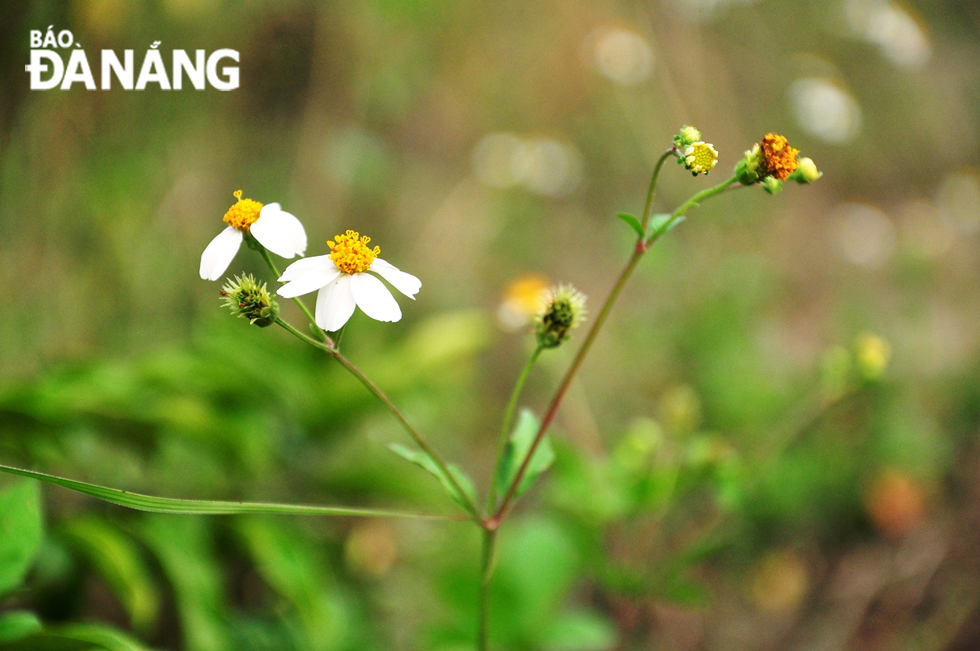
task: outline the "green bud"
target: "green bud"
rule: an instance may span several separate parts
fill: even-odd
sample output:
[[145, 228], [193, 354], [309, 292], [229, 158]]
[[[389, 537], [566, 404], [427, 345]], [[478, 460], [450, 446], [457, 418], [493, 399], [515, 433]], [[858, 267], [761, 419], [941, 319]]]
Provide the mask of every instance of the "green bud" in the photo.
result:
[[549, 290], [544, 307], [535, 318], [535, 332], [540, 346], [547, 348], [555, 348], [569, 338], [571, 330], [578, 326], [584, 318], [585, 296], [570, 285], [561, 285]]
[[780, 192], [782, 188], [782, 181], [779, 180], [772, 176], [766, 176], [762, 181], [761, 185], [765, 191], [771, 195], [774, 195]]
[[701, 140], [701, 134], [699, 130], [690, 125], [684, 125], [673, 139], [674, 144], [677, 149], [683, 149]]
[[742, 159], [736, 164], [735, 171], [736, 180], [744, 185], [752, 185], [759, 182], [762, 178], [760, 174], [760, 164], [762, 160], [761, 148], [758, 143], [750, 150], [746, 151]]
[[250, 324], [265, 327], [273, 324], [278, 317], [279, 307], [267, 290], [265, 283], [260, 284], [249, 274], [234, 277], [234, 282], [228, 281], [220, 292], [224, 305], [229, 308], [232, 314], [239, 317], [248, 319]]
[[797, 168], [788, 178], [802, 184], [807, 184], [812, 183], [821, 177], [824, 174], [818, 170], [813, 160], [807, 157], [799, 158], [799, 164]]

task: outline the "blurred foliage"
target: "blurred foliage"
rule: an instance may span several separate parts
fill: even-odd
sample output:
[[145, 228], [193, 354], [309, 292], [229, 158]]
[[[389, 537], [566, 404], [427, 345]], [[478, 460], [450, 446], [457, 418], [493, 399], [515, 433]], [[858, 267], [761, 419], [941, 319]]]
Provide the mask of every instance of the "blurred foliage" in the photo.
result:
[[[197, 278], [198, 259], [239, 187], [261, 201], [278, 201], [305, 222], [313, 256], [346, 227], [370, 234], [391, 262], [423, 279], [423, 290], [397, 326], [354, 316], [343, 338], [343, 350], [400, 404], [413, 422], [483, 490], [491, 482], [497, 420], [532, 343], [494, 323], [507, 285], [541, 275], [576, 284], [598, 306], [629, 250], [631, 233], [614, 215], [640, 211], [651, 165], [680, 124], [694, 123], [720, 152], [719, 175], [768, 130], [781, 131], [826, 173], [818, 183], [770, 196], [747, 190], [706, 203], [661, 241], [642, 264], [562, 408], [552, 438], [555, 464], [503, 528], [492, 600], [494, 649], [971, 649], [979, 646], [980, 406], [980, 219], [979, 13], [972, 2], [655, 0], [643, 3], [390, 0], [234, 4], [217, 0], [78, 0], [64, 3], [10, 2], [0, 7], [0, 276], [6, 293], [0, 327], [0, 462], [151, 494], [179, 497], [453, 510], [437, 482], [386, 449], [405, 435], [355, 379], [282, 333], [253, 329], [221, 311], [217, 285]], [[131, 512], [59, 489], [0, 477], [0, 649], [471, 649], [480, 540], [467, 524], [342, 518], [167, 516]], [[241, 55], [241, 87], [234, 91], [29, 91], [28, 30], [70, 28], [88, 53], [116, 50], [237, 48]], [[545, 355], [528, 382], [522, 404], [540, 412], [570, 356], [563, 350]], [[655, 210], [670, 210], [704, 182], [665, 168]], [[228, 271], [271, 280], [263, 266], [243, 250]]]

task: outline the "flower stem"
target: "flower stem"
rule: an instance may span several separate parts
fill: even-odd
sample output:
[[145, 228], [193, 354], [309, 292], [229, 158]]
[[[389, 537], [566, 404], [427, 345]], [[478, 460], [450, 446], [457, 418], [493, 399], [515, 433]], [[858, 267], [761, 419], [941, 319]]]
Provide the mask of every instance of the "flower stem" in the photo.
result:
[[337, 349], [326, 342], [320, 342], [301, 332], [281, 318], [277, 318], [276, 323], [298, 338], [312, 346], [324, 351], [340, 363], [344, 368], [358, 379], [390, 412], [415, 442], [438, 467], [448, 480], [456, 492], [465, 503], [465, 508], [474, 519], [479, 520], [478, 510], [469, 495], [465, 492], [449, 469], [447, 464], [429, 443], [407, 419], [401, 411], [379, 387]]
[[497, 493], [496, 479], [506, 446], [518, 400], [526, 380], [531, 370], [544, 348], [539, 344], [531, 355], [521, 372], [516, 382], [505, 411], [499, 436], [495, 467], [489, 493], [487, 509], [491, 512], [496, 507]]
[[359, 369], [336, 349], [331, 347], [328, 352], [346, 369], [358, 379], [373, 394], [385, 405], [419, 447], [427, 454], [449, 481], [455, 491], [463, 501], [466, 509], [474, 519], [479, 520], [478, 510], [472, 499], [466, 491], [464, 491], [446, 463], [422, 435], [415, 429], [398, 408], [382, 390]]
[[[608, 317], [614, 304], [644, 253], [667, 231], [667, 227], [700, 201], [735, 187], [742, 187], [734, 177], [721, 184], [694, 194], [674, 211], [666, 225], [648, 238], [639, 238], [630, 257], [588, 332], [554, 396], [541, 422], [537, 433], [518, 470], [495, 513], [484, 523], [487, 528], [496, 528], [506, 516], [513, 503], [516, 491], [538, 447], [555, 417], [564, 397], [595, 339]], [[644, 212], [644, 225], [648, 221], [656, 179], [663, 163], [671, 152], [669, 150], [658, 162], [653, 175], [648, 196], [648, 203]]]
[[658, 159], [653, 172], [649, 186], [641, 222], [642, 230], [645, 234], [651, 215], [656, 186], [661, 168], [668, 158], [676, 153], [676, 147], [671, 147]]
[[481, 560], [479, 610], [478, 651], [489, 651], [489, 626], [490, 586], [495, 564], [497, 530], [484, 528], [483, 532]]

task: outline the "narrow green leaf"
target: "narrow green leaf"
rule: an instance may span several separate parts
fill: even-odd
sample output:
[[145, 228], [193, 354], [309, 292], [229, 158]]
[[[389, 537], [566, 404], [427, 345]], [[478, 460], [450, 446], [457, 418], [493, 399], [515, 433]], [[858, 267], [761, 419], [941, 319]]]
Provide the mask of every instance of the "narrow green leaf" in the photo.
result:
[[668, 232], [685, 220], [685, 216], [680, 216], [675, 219], [671, 220], [671, 214], [667, 213], [653, 215], [648, 225], [648, 240], [656, 239]]
[[159, 595], [143, 554], [134, 540], [108, 521], [89, 516], [70, 520], [61, 531], [73, 547], [80, 551], [99, 572], [129, 615], [131, 624], [138, 630], [146, 631], [158, 615]]
[[[533, 412], [527, 409], [521, 409], [517, 423], [506, 445], [496, 479], [497, 494], [503, 495], [515, 478], [538, 432], [539, 422]], [[515, 492], [515, 499], [524, 494], [534, 483], [553, 463], [555, 456], [549, 437], [545, 436], [537, 448], [520, 483]]]
[[43, 625], [34, 613], [26, 611], [13, 611], [3, 614], [0, 618], [0, 644], [15, 641], [33, 634], [41, 630]]
[[223, 501], [180, 499], [152, 496], [69, 479], [29, 470], [0, 465], [0, 471], [36, 479], [92, 496], [104, 501], [137, 510], [160, 513], [225, 515], [230, 514], [253, 513], [304, 515], [425, 518], [446, 519], [452, 516], [430, 515], [380, 509], [287, 504], [280, 503]]
[[16, 587], [22, 580], [32, 563], [42, 538], [41, 504], [36, 484], [32, 482], [18, 482], [0, 491], [0, 571], [0, 596]]
[[454, 464], [448, 464], [448, 470], [467, 496], [460, 495], [449, 478], [439, 467], [424, 451], [411, 449], [396, 443], [392, 443], [387, 447], [394, 453], [426, 470], [438, 480], [452, 499], [464, 508], [469, 509], [468, 505], [474, 503], [476, 499], [475, 487], [471, 479], [460, 469]]
[[637, 234], [640, 238], [644, 236], [643, 230], [640, 222], [638, 218], [628, 213], [617, 213], [616, 217], [622, 220], [630, 226]]

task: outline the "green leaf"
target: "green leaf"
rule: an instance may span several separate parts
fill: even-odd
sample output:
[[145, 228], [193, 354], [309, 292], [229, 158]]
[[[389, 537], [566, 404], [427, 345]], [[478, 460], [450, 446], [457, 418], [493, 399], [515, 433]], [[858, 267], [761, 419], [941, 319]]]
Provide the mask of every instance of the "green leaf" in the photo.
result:
[[299, 624], [290, 626], [297, 636], [295, 647], [315, 651], [330, 651], [342, 648], [356, 648], [353, 632], [357, 622], [351, 605], [337, 584], [325, 559], [328, 553], [324, 551], [321, 543], [292, 523], [284, 523], [278, 519], [250, 517], [236, 523], [243, 542], [249, 551], [262, 578], [293, 607], [279, 609], [283, 614], [294, 615]]
[[[158, 513], [219, 515], [251, 513], [302, 515], [426, 518], [443, 518], [447, 516], [431, 516], [381, 509], [300, 505], [281, 503], [221, 501], [169, 498], [152, 496], [60, 477], [29, 470], [0, 465], [0, 471], [37, 479], [95, 497], [104, 501], [138, 510]], [[0, 572], [3, 566], [3, 558], [0, 554]], [[4, 510], [0, 503], [0, 514]], [[0, 542], [1, 550], [4, 542]]]
[[42, 538], [42, 526], [40, 498], [36, 483], [23, 481], [9, 486], [0, 493], [0, 573], [0, 594], [4, 594], [14, 588], [22, 581], [36, 554]]
[[651, 219], [647, 229], [648, 233], [647, 240], [654, 240], [668, 232], [685, 220], [685, 216], [680, 216], [672, 220], [672, 215], [668, 213], [655, 214]]
[[12, 611], [0, 616], [0, 644], [14, 641], [35, 633], [42, 629], [42, 624], [35, 614], [27, 611]]
[[5, 651], [91, 651], [95, 650], [108, 651], [148, 651], [147, 647], [121, 632], [106, 626], [91, 624], [72, 624], [67, 626], [44, 630], [8, 643], [0, 643], [0, 650]]
[[[539, 422], [533, 412], [527, 409], [521, 409], [517, 423], [506, 445], [495, 482], [498, 495], [504, 495], [515, 478], [521, 465], [528, 453], [539, 429]], [[553, 463], [555, 456], [549, 437], [545, 436], [538, 446], [514, 494], [515, 500], [526, 492], [534, 483]]]
[[470, 505], [476, 502], [476, 493], [472, 480], [460, 469], [454, 464], [447, 465], [449, 471], [466, 495], [460, 495], [449, 478], [427, 453], [421, 450], [414, 450], [393, 442], [388, 447], [391, 451], [405, 459], [419, 466], [437, 478], [451, 498], [466, 509], [470, 510]]
[[617, 213], [616, 217], [622, 220], [630, 226], [637, 234], [640, 238], [644, 236], [643, 230], [639, 219], [632, 215], [627, 213]]
[[200, 518], [177, 518], [157, 516], [149, 516], [139, 521], [136, 531], [159, 562], [173, 592], [182, 640], [181, 647], [198, 651], [225, 651], [230, 648], [228, 642], [231, 619], [225, 601], [225, 586], [208, 522]]
[[79, 549], [104, 578], [127, 612], [134, 628], [145, 631], [156, 619], [159, 603], [159, 596], [150, 571], [138, 546], [130, 537], [108, 522], [91, 517], [82, 517], [69, 522], [64, 528], [63, 533], [74, 547]]
[[617, 644], [616, 628], [610, 621], [596, 613], [584, 612], [560, 613], [545, 630], [541, 643], [541, 647], [546, 650], [565, 651], [600, 651], [614, 648]]

